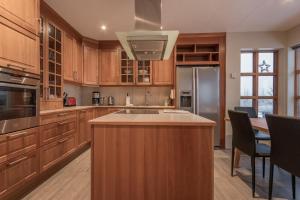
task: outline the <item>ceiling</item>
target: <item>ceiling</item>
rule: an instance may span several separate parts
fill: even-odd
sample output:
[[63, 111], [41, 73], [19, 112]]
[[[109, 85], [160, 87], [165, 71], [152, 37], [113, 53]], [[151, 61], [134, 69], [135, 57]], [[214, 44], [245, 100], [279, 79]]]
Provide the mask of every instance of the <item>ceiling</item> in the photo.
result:
[[[300, 0], [162, 0], [162, 24], [164, 29], [173, 30], [178, 30], [182, 33], [222, 32], [239, 32], [262, 31], [285, 31], [299, 24], [300, 14]], [[126, 31], [133, 30], [134, 26], [134, 0], [44, 0], [55, 10], [70, 24], [84, 36], [99, 40], [107, 40], [116, 39], [115, 31]], [[107, 25], [107, 31], [101, 30], [101, 25]]]

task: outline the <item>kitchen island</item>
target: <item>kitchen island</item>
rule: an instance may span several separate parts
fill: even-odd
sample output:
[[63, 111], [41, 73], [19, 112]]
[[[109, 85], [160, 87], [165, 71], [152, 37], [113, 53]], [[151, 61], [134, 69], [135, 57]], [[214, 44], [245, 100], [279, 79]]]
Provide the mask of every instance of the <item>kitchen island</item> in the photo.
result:
[[213, 200], [213, 134], [215, 122], [190, 113], [174, 113], [174, 111], [152, 110], [146, 110], [137, 112], [124, 110], [119, 112], [106, 115], [89, 121], [92, 126], [92, 190], [91, 192], [93, 200], [144, 200], [148, 199], [159, 200]]

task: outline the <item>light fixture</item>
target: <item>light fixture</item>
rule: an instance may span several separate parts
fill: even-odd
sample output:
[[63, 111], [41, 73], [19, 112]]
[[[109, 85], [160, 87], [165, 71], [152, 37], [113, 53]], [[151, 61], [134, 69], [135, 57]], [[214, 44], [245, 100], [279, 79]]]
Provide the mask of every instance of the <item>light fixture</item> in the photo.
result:
[[101, 28], [104, 32], [107, 28], [105, 25], [102, 25]]

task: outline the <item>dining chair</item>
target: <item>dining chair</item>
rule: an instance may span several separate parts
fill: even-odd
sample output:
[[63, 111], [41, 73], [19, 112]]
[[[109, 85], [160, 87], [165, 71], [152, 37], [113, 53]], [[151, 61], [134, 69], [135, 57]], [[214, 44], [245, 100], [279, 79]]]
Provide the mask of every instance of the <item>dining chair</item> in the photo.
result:
[[[257, 118], [258, 116], [256, 111], [254, 107], [247, 107], [238, 106], [234, 107], [235, 112], [236, 111], [240, 111], [247, 112], [250, 118]], [[255, 130], [255, 138], [258, 142], [259, 140], [266, 141], [270, 141], [270, 135], [257, 130]]]
[[300, 119], [290, 117], [286, 117], [275, 115], [270, 115], [266, 115], [266, 119], [271, 137], [271, 145], [270, 166], [269, 189], [269, 199], [272, 199], [273, 180], [274, 166], [275, 165], [285, 170], [291, 174], [292, 182], [292, 188], [293, 198], [296, 199], [296, 185], [295, 176], [300, 177], [300, 147], [299, 143], [300, 139]]
[[[228, 112], [230, 119], [232, 127], [233, 134], [232, 141], [232, 147], [231, 170], [231, 176], [233, 176], [233, 172], [235, 152], [235, 148], [239, 149], [241, 151], [247, 155], [251, 157], [252, 179], [252, 195], [254, 198], [255, 194], [255, 158], [257, 157], [261, 157], [265, 158], [270, 156], [270, 148], [268, 145], [261, 143], [256, 143], [255, 135], [247, 112], [245, 112], [229, 110]], [[265, 167], [263, 164], [263, 168]]]

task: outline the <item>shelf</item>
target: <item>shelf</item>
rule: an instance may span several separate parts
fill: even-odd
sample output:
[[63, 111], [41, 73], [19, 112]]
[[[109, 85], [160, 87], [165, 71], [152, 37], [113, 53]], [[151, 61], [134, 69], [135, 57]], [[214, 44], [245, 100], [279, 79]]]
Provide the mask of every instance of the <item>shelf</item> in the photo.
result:
[[218, 61], [188, 61], [178, 62], [177, 60], [176, 65], [218, 65], [221, 63]]

